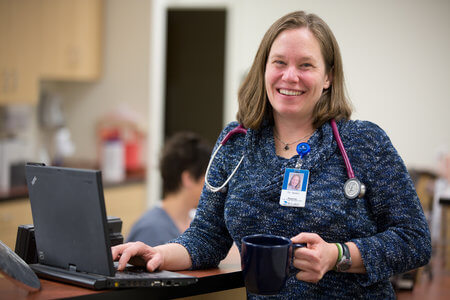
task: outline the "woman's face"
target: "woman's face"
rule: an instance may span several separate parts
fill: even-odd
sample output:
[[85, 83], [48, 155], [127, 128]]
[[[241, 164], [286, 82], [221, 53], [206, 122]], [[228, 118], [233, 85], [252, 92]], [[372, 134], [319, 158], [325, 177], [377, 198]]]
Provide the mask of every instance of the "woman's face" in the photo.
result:
[[280, 33], [273, 43], [271, 47], [266, 65], [265, 78], [266, 91], [268, 96], [269, 101], [273, 108], [275, 122], [278, 118], [300, 118], [303, 120], [312, 122], [312, 113], [315, 105], [318, 101], [324, 89], [329, 88], [331, 78], [326, 74], [324, 61], [321, 52], [320, 46], [315, 36], [305, 27], [286, 30]]
[[300, 179], [298, 175], [294, 175], [291, 179], [290, 184], [292, 186], [297, 186], [299, 183]]

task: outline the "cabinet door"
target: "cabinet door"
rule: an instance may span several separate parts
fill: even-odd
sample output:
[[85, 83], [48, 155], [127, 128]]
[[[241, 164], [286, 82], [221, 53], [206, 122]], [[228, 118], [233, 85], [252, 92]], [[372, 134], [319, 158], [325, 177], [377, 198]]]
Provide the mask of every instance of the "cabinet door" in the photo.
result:
[[135, 184], [130, 184], [118, 187], [106, 188], [104, 193], [107, 215], [110, 216], [120, 217], [122, 221], [122, 234], [126, 240], [132, 226], [146, 210], [146, 189], [145, 184], [139, 183]]
[[42, 0], [41, 5], [42, 26], [41, 63], [41, 77], [45, 79], [62, 80], [71, 80], [90, 81], [100, 78], [102, 7], [102, 0]]
[[37, 1], [17, 0], [0, 0], [0, 104], [19, 103], [33, 103], [37, 102], [39, 90], [38, 83], [39, 33], [39, 15], [35, 12], [39, 11], [39, 4]]
[[26, 198], [0, 202], [0, 240], [4, 242], [6, 245], [12, 249], [16, 249], [15, 248], [18, 226], [28, 224], [33, 224], [30, 203], [28, 198]]

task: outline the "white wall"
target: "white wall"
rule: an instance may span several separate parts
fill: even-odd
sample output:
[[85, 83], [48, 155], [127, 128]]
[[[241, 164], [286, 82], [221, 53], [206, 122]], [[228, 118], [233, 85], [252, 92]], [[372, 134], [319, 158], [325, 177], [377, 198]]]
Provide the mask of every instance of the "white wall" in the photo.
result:
[[[363, 119], [377, 123], [387, 132], [408, 167], [434, 169], [436, 162], [435, 157], [437, 149], [444, 145], [450, 145], [450, 127], [446, 124], [447, 116], [450, 112], [450, 98], [445, 90], [450, 77], [450, 0], [395, 0], [366, 1], [358, 0], [187, 0], [154, 0], [153, 5], [162, 14], [168, 7], [224, 7], [228, 10], [227, 21], [227, 29], [225, 79], [225, 123], [234, 120], [237, 109], [237, 92], [240, 82], [250, 66], [263, 34], [276, 19], [291, 11], [302, 10], [317, 14], [327, 22], [335, 34], [342, 52], [348, 91], [355, 108], [353, 119]], [[165, 36], [165, 17], [153, 22], [152, 35], [161, 37]], [[163, 130], [159, 119], [150, 123], [154, 140], [160, 142]], [[164, 66], [159, 66], [153, 70], [153, 78], [163, 77]], [[160, 79], [152, 79], [153, 86], [161, 86]], [[162, 95], [152, 98], [152, 101], [163, 102]], [[152, 58], [153, 61], [166, 61], [162, 56]], [[153, 181], [150, 190], [154, 190], [159, 183]], [[157, 175], [157, 168], [153, 166], [153, 175]], [[149, 156], [155, 156], [156, 152], [150, 152]]]
[[450, 127], [447, 120], [450, 113], [450, 98], [447, 89], [450, 79], [450, 1], [446, 0], [423, 1], [419, 0], [383, 0], [377, 1], [343, 0], [339, 1], [329, 0], [246, 0], [234, 2], [235, 23], [230, 25], [235, 34], [231, 34], [235, 46], [231, 63], [234, 74], [228, 77], [235, 81], [232, 85], [234, 91], [228, 91], [226, 121], [233, 120], [237, 109], [236, 90], [240, 79], [250, 66], [263, 34], [276, 19], [293, 10], [303, 10], [317, 14], [327, 22], [335, 34], [342, 51], [348, 91], [355, 108], [353, 119], [363, 119], [375, 122], [385, 130], [409, 167], [424, 167], [429, 168], [434, 166], [436, 149], [443, 144], [450, 145]]
[[[450, 111], [450, 97], [446, 90], [450, 77], [450, 0], [381, 0], [377, 1], [361, 0], [159, 0], [153, 0], [154, 14], [161, 16], [168, 7], [225, 7], [228, 12], [227, 16], [224, 123], [234, 120], [237, 110], [237, 92], [240, 82], [250, 66], [263, 34], [274, 21], [286, 13], [296, 10], [302, 10], [319, 15], [332, 29], [340, 45], [344, 63], [344, 69], [349, 95], [355, 109], [352, 118], [368, 120], [377, 123], [386, 131], [408, 167], [433, 169], [436, 164], [436, 151], [444, 145], [450, 146], [450, 128], [446, 121]], [[152, 21], [153, 53], [160, 53], [160, 57], [152, 57], [152, 61], [160, 62], [152, 72], [151, 87], [161, 87], [164, 67], [163, 41], [154, 38], [165, 36], [165, 16]], [[155, 118], [149, 122], [155, 144], [161, 143], [163, 130], [160, 119]], [[162, 94], [153, 91], [152, 104], [160, 114], [163, 106], [154, 103], [163, 103]], [[157, 169], [154, 165], [150, 172], [152, 180], [156, 180]], [[150, 190], [157, 189], [159, 182], [150, 182]], [[158, 196], [150, 194], [149, 203], [156, 201]], [[156, 152], [150, 150], [149, 157], [156, 156]]]
[[151, 7], [150, 0], [145, 1], [139, 0], [104, 0], [104, 6], [102, 72], [102, 76], [97, 82], [87, 83], [65, 82], [54, 82], [46, 85], [52, 92], [56, 93], [63, 99], [64, 109], [68, 127], [71, 132], [76, 149], [73, 159], [80, 161], [95, 162], [97, 158], [96, 125], [102, 116], [121, 105], [127, 105], [129, 109], [135, 111], [143, 117], [139, 120], [142, 128], [148, 128], [149, 84], [149, 69], [150, 11]]

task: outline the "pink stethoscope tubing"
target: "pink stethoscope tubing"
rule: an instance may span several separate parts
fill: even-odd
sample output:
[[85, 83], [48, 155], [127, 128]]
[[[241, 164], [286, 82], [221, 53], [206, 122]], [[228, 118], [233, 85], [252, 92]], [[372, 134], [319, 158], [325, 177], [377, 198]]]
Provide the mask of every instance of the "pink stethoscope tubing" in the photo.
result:
[[339, 149], [343, 158], [344, 162], [346, 166], [347, 174], [349, 179], [354, 178], [355, 176], [351, 165], [345, 149], [342, 142], [340, 135], [338, 131], [336, 123], [334, 119], [331, 119], [330, 121], [333, 133]]
[[331, 118], [330, 123], [332, 128], [333, 134], [344, 161], [346, 167], [348, 179], [344, 185], [344, 194], [346, 198], [351, 199], [362, 198], [365, 194], [366, 190], [366, 186], [358, 180], [355, 176], [350, 162], [339, 133], [337, 127], [335, 120]]

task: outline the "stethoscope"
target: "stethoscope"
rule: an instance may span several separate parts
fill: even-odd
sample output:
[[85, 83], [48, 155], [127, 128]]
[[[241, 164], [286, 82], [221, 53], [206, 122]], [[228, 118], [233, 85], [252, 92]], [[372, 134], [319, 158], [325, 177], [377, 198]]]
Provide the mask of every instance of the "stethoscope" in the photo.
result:
[[[330, 121], [334, 137], [337, 143], [339, 149], [344, 160], [347, 172], [348, 179], [345, 183], [343, 188], [345, 197], [349, 199], [362, 198], [366, 191], [365, 185], [356, 178], [344, 147], [334, 119], [331, 119]], [[218, 187], [214, 187], [208, 182], [208, 178], [210, 167], [215, 158], [216, 155], [222, 146], [224, 146], [226, 143], [233, 135], [242, 133], [246, 135], [247, 131], [242, 125], [240, 125], [230, 131], [223, 139], [211, 157], [210, 161], [209, 161], [205, 175], [205, 182], [207, 189], [213, 192], [226, 192], [226, 187], [229, 182], [234, 175], [244, 159], [244, 154], [232, 172], [222, 185]], [[305, 153], [299, 153], [300, 157]], [[297, 147], [298, 149], [302, 147]]]

